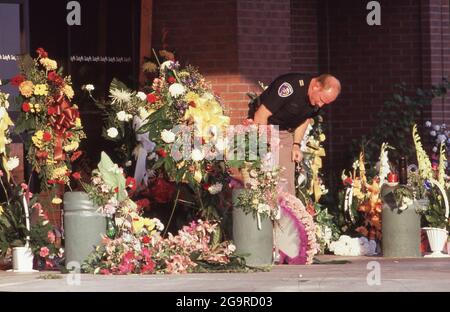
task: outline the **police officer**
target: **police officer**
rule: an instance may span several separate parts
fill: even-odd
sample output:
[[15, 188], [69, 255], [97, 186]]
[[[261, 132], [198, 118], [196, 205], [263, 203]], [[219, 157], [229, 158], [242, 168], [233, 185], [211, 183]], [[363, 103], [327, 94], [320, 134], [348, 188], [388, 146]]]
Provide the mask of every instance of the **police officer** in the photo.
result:
[[254, 102], [254, 106], [250, 108], [249, 117], [254, 119], [255, 123], [263, 125], [271, 124], [279, 126], [280, 134], [280, 139], [279, 162], [281, 167], [285, 167], [282, 173], [282, 178], [287, 179], [287, 191], [295, 196], [295, 162], [301, 162], [304, 157], [300, 148], [306, 129], [312, 118], [318, 115], [323, 106], [329, 104], [335, 100], [340, 93], [341, 87], [339, 80], [330, 74], [323, 74], [317, 77], [313, 77], [307, 74], [293, 73], [289, 73], [278, 77], [259, 96]]

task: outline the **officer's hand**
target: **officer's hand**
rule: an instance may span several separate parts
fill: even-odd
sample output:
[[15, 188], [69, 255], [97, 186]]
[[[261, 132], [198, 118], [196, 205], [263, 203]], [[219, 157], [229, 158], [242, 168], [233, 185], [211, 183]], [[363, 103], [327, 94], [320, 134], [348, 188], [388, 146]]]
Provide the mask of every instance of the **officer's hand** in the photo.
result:
[[303, 159], [303, 155], [302, 151], [301, 151], [299, 146], [295, 145], [292, 148], [292, 161], [297, 162], [301, 162]]

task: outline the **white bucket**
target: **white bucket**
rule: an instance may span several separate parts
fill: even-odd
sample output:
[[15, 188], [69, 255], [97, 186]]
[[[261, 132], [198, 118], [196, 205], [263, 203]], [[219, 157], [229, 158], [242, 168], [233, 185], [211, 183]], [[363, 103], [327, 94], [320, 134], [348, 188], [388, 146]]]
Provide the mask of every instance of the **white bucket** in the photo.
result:
[[34, 272], [33, 269], [33, 260], [34, 256], [30, 247], [14, 247], [13, 250], [13, 271], [16, 272]]

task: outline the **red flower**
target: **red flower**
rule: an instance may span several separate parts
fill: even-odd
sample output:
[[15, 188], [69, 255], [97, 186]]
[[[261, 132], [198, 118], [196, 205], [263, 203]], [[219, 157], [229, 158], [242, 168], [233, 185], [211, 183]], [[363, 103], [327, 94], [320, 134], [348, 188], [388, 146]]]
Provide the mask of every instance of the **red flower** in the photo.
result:
[[69, 131], [67, 133], [66, 131], [65, 138], [69, 138], [73, 136], [73, 133]]
[[22, 105], [22, 110], [25, 112], [29, 112], [31, 108], [29, 103], [28, 102], [24, 102]]
[[153, 185], [149, 190], [152, 195], [157, 203], [166, 203], [170, 201], [172, 199], [175, 192], [175, 188], [173, 184], [168, 182], [163, 178], [158, 178]]
[[208, 189], [210, 186], [210, 184], [206, 183], [205, 182], [202, 186], [204, 190], [208, 190]]
[[155, 262], [150, 260], [146, 264], [142, 266], [141, 273], [153, 273], [154, 271], [155, 266]]
[[72, 156], [71, 155], [70, 161], [73, 162], [79, 158], [82, 154], [84, 152], [80, 151], [75, 151]]
[[147, 95], [147, 101], [152, 104], [156, 102], [158, 98], [152, 93], [151, 93]]
[[54, 71], [50, 71], [47, 76], [48, 80], [52, 81], [53, 82], [60, 76]]
[[10, 83], [14, 86], [18, 87], [24, 80], [25, 82], [25, 78], [21, 75], [18, 75], [12, 78], [11, 79]]
[[144, 198], [143, 199], [137, 200], [136, 203], [138, 207], [138, 210], [146, 210], [150, 209], [151, 204], [149, 200], [150, 199]]
[[46, 133], [45, 131], [43, 135], [43, 139], [46, 143], [47, 142], [51, 141], [52, 137], [52, 134], [46, 131]]
[[351, 186], [353, 182], [351, 178], [350, 177], [346, 178], [343, 182], [344, 186]]
[[118, 193], [119, 192], [119, 188], [117, 187], [115, 187], [114, 190], [115, 193]]
[[169, 84], [172, 84], [176, 82], [176, 79], [174, 77], [170, 76], [167, 80]]
[[110, 275], [111, 273], [108, 269], [104, 268], [105, 269], [100, 269], [99, 273], [103, 275]]
[[150, 238], [148, 236], [144, 236], [142, 239], [142, 243], [146, 244], [150, 242]]
[[40, 150], [36, 152], [36, 157], [40, 159], [46, 159], [48, 156], [48, 152], [46, 151]]
[[132, 177], [127, 177], [126, 182], [126, 186], [128, 187], [133, 191], [135, 191], [137, 187], [136, 180]]
[[160, 148], [157, 152], [158, 155], [164, 158], [167, 156], [167, 152], [162, 148]]
[[36, 51], [38, 54], [40, 58], [46, 58], [48, 57], [48, 53], [41, 47], [36, 50]]
[[74, 172], [73, 171], [72, 176], [75, 180], [80, 180], [81, 178], [81, 174], [78, 172]]
[[56, 112], [57, 112], [55, 107], [51, 106], [49, 106], [47, 110], [47, 114], [50, 115], [56, 114]]

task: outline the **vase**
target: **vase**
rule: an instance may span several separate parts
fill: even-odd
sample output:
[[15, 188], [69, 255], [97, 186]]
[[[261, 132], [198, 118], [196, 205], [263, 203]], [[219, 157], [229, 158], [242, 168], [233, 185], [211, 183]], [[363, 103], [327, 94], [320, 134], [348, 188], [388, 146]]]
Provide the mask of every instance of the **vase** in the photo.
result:
[[92, 251], [93, 252], [96, 246], [100, 245], [106, 231], [106, 220], [105, 216], [98, 212], [98, 209], [90, 199], [87, 193], [83, 192], [66, 192], [64, 195], [64, 223], [65, 245], [66, 265], [72, 262], [77, 262], [80, 266]]
[[[232, 219], [233, 217], [233, 242], [236, 247], [236, 253], [244, 256], [247, 264], [251, 266], [267, 266], [272, 264], [273, 254], [273, 222], [268, 218], [261, 218], [261, 226], [258, 230], [258, 223], [256, 218], [251, 213], [247, 214], [240, 208], [239, 208], [234, 205]], [[235, 189], [233, 192], [233, 203], [236, 203], [238, 197], [242, 189]]]
[[13, 250], [13, 267], [12, 272], [25, 273], [37, 272], [39, 271], [33, 270], [33, 262], [34, 256], [32, 251], [30, 247], [14, 247]]
[[382, 230], [382, 238], [381, 242], [383, 257], [402, 258], [417, 258], [422, 257], [421, 248], [420, 214], [416, 211], [418, 210], [417, 205], [427, 205], [423, 202], [415, 202], [403, 211], [398, 208], [393, 193], [394, 187], [383, 187], [383, 191]]
[[424, 256], [426, 257], [430, 257], [434, 258], [439, 257], [450, 257], [450, 255], [444, 254], [442, 252], [443, 249], [448, 237], [448, 233], [446, 229], [427, 227], [424, 228], [425, 232], [426, 231], [429, 243], [432, 253]]

